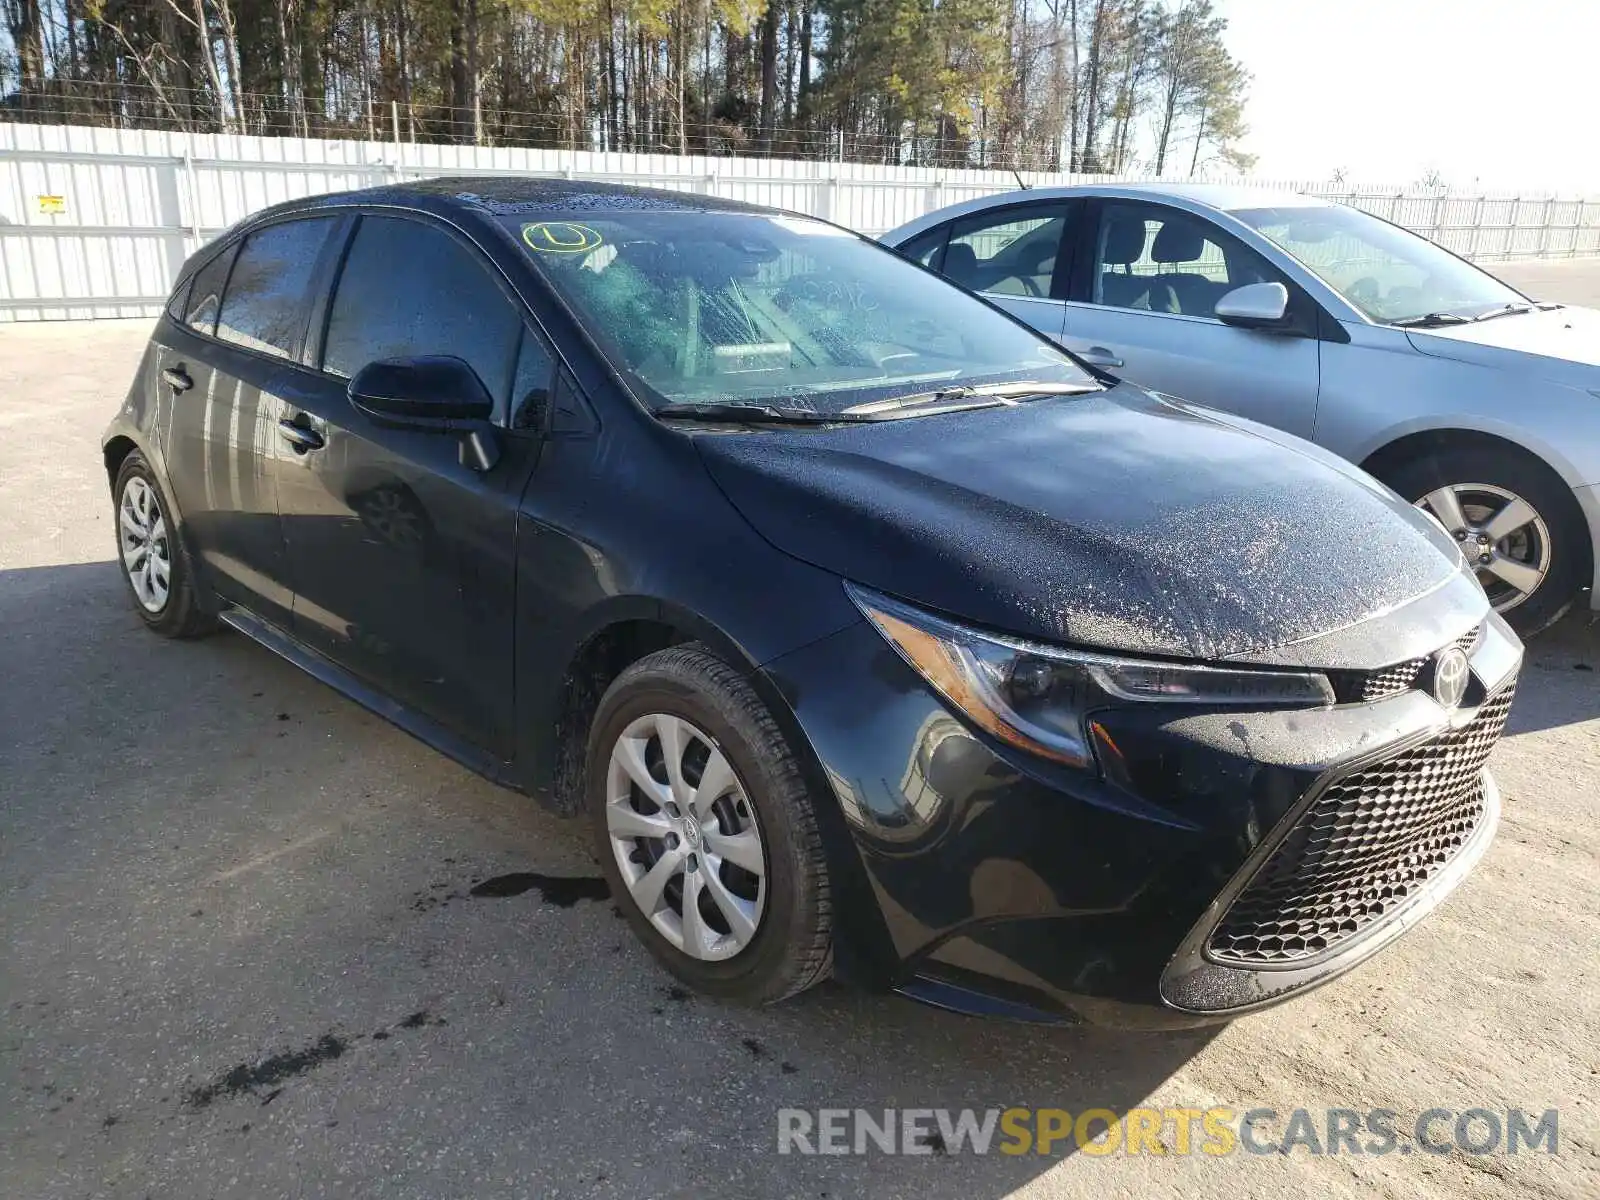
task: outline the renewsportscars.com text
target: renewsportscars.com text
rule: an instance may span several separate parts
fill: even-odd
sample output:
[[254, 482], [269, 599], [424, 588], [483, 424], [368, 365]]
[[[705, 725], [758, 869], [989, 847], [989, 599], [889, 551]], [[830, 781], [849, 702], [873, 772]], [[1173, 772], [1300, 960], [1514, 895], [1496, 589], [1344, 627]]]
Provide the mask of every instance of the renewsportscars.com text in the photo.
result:
[[1228, 1156], [1238, 1154], [1374, 1155], [1463, 1152], [1474, 1155], [1558, 1152], [1558, 1111], [1550, 1108], [1534, 1116], [1521, 1109], [1429, 1109], [1408, 1117], [1392, 1109], [1132, 1108], [1120, 1116], [1108, 1108], [1089, 1108], [1076, 1113], [1064, 1109], [1011, 1107], [1004, 1109], [779, 1109], [777, 1116], [777, 1147], [779, 1154], [834, 1155], [896, 1154], [1059, 1155], [1070, 1153]]

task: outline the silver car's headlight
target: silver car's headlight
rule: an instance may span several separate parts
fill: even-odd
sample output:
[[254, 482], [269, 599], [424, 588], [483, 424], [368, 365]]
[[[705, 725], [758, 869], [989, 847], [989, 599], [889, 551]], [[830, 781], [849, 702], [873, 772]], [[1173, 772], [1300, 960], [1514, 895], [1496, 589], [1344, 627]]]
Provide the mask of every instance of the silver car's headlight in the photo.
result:
[[1093, 710], [1130, 702], [1271, 708], [1331, 706], [1335, 699], [1329, 679], [1318, 673], [1268, 670], [1239, 670], [1143, 660], [1059, 648], [971, 629], [862, 587], [846, 583], [851, 599], [907, 662], [949, 702], [977, 726], [1004, 742], [1059, 762], [1083, 766], [1091, 761], [1085, 715]]

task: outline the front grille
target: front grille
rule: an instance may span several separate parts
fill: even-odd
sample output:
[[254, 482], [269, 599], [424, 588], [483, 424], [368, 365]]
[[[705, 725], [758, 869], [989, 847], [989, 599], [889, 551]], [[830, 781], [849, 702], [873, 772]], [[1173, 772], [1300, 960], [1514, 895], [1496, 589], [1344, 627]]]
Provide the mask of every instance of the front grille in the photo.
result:
[[1333, 782], [1316, 799], [1230, 905], [1207, 941], [1210, 958], [1225, 964], [1290, 966], [1322, 955], [1406, 903], [1469, 841], [1485, 814], [1480, 772], [1504, 727], [1515, 691], [1512, 683], [1486, 702], [1472, 722], [1389, 760]]
[[[1373, 672], [1342, 671], [1329, 673], [1338, 703], [1369, 703], [1401, 694], [1413, 688], [1428, 659], [1423, 657], [1410, 660]], [[1479, 625], [1455, 641], [1456, 645], [1469, 655], [1475, 650], [1481, 637], [1483, 626]]]

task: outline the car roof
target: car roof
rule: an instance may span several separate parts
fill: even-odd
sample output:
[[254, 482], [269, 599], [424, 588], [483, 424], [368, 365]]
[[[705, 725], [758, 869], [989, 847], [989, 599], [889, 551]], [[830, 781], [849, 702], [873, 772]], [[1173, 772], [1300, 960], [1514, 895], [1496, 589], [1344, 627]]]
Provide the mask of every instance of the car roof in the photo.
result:
[[1152, 182], [1099, 185], [1067, 190], [1078, 191], [1085, 194], [1112, 195], [1160, 196], [1188, 201], [1195, 204], [1223, 211], [1272, 207], [1330, 207], [1332, 202], [1313, 196], [1280, 189], [1239, 184], [1185, 183]]
[[1279, 189], [1238, 184], [1163, 182], [1114, 182], [1037, 187], [982, 196], [925, 213], [880, 236], [882, 241], [898, 247], [908, 239], [953, 218], [983, 212], [998, 206], [1032, 201], [1071, 198], [1091, 198], [1168, 201], [1189, 210], [1227, 212], [1257, 208], [1306, 207], [1331, 207], [1334, 203], [1317, 197]]
[[1107, 183], [1033, 187], [1025, 190], [988, 195], [970, 203], [977, 208], [1002, 200], [1012, 202], [1023, 199], [1045, 199], [1063, 197], [1100, 197], [1180, 200], [1194, 206], [1224, 211], [1271, 207], [1330, 207], [1333, 202], [1314, 196], [1282, 189], [1239, 184], [1164, 182], [1105, 182]]
[[267, 208], [258, 217], [352, 204], [388, 205], [438, 211], [442, 209], [469, 210], [492, 217], [547, 213], [646, 211], [717, 212], [775, 215], [779, 210], [696, 193], [565, 178], [506, 175], [443, 176], [304, 198]]

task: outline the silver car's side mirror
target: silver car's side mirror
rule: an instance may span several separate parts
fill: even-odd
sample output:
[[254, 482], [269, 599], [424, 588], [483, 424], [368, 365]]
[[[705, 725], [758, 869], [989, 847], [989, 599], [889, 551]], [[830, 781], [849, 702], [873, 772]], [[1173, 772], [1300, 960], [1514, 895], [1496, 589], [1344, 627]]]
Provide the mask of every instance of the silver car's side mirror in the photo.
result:
[[1241, 286], [1226, 293], [1215, 304], [1214, 315], [1225, 323], [1248, 328], [1263, 328], [1281, 325], [1286, 317], [1289, 297], [1288, 290], [1282, 283], [1266, 282]]

